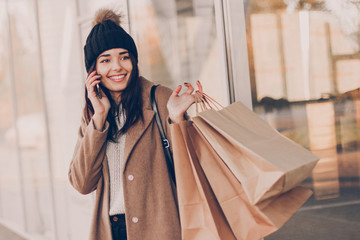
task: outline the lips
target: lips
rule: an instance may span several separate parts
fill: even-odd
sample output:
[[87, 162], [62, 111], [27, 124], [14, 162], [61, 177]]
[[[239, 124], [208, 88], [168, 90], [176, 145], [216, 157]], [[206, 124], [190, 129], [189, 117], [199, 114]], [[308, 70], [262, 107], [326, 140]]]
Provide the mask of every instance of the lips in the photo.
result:
[[109, 79], [115, 82], [120, 82], [124, 80], [126, 75], [127, 74], [123, 74], [121, 75], [115, 75], [108, 77]]

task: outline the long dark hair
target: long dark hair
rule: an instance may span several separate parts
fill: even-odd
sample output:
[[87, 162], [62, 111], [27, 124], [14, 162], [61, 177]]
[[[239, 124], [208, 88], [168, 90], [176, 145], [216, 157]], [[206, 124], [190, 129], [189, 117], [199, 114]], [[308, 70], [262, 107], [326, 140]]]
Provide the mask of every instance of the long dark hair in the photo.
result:
[[[110, 91], [100, 83], [101, 88], [110, 101], [111, 107], [109, 111], [106, 119], [109, 123], [109, 129], [107, 137], [108, 140], [115, 142], [119, 135], [126, 133], [133, 124], [140, 120], [144, 121], [143, 120], [143, 113], [142, 108], [143, 104], [142, 99], [142, 88], [140, 78], [138, 65], [137, 61], [131, 53], [129, 54], [133, 68], [128, 82], [126, 87], [121, 94], [121, 100], [118, 105], [111, 96]], [[85, 102], [86, 118], [90, 121], [91, 117], [94, 113], [94, 109], [88, 96], [87, 90], [85, 86]], [[116, 122], [116, 117], [119, 116], [119, 104], [121, 104], [123, 113], [125, 117], [125, 122], [122, 128], [118, 129]], [[96, 69], [96, 62], [89, 68], [88, 74], [89, 74]]]

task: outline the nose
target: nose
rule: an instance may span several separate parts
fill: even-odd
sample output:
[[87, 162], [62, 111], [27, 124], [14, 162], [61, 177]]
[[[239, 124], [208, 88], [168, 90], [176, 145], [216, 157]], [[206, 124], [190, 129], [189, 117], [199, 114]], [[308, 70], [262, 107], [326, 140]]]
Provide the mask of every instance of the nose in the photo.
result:
[[121, 70], [121, 66], [120, 61], [113, 61], [112, 69], [115, 71], [117, 71]]

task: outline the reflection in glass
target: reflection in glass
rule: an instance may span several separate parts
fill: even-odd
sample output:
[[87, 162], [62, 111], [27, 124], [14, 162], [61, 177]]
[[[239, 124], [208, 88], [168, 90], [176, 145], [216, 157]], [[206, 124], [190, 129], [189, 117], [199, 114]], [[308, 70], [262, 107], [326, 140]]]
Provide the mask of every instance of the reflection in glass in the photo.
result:
[[312, 174], [313, 186], [315, 197], [318, 200], [328, 199], [335, 198], [340, 196], [339, 187], [340, 186], [339, 181], [338, 158], [337, 160], [336, 148], [328, 148], [330, 149], [316, 150], [312, 150], [313, 153], [320, 157], [320, 159], [318, 163], [314, 169]]
[[308, 127], [310, 144], [310, 148], [320, 159], [312, 174], [313, 184], [316, 200], [338, 197], [339, 195], [339, 178], [336, 148], [335, 118], [335, 115], [333, 102], [328, 101], [326, 102], [319, 102], [306, 104], [308, 123]]
[[228, 102], [226, 80], [224, 72], [225, 65], [225, 61], [220, 58], [219, 50], [219, 46], [215, 21], [214, 5], [213, 1], [202, 1], [201, 3], [197, 1], [179, 0], [164, 1], [156, 0], [140, 0], [136, 1], [129, 1], [131, 32], [137, 44], [139, 55], [139, 61], [141, 74], [151, 80], [172, 88], [185, 82], [189, 82], [193, 84], [199, 79], [202, 83], [205, 90], [208, 94], [224, 105]]
[[335, 114], [334, 109], [333, 102], [328, 101], [326, 102], [308, 103], [306, 106], [307, 113], [308, 125], [310, 144], [310, 150], [319, 150], [332, 148], [336, 147], [335, 119]]
[[359, 116], [360, 82], [359, 73], [360, 56], [358, 36], [359, 36], [359, 17], [358, 3], [351, 2], [346, 9], [340, 8], [333, 9], [323, 1], [271, 1], [251, 0], [248, 7], [247, 18], [248, 51], [254, 111], [259, 114], [283, 134], [298, 143], [318, 154], [321, 159], [312, 176], [313, 185], [317, 199], [324, 199], [341, 197], [342, 187], [359, 186], [359, 161], [356, 157], [360, 151], [359, 140]]

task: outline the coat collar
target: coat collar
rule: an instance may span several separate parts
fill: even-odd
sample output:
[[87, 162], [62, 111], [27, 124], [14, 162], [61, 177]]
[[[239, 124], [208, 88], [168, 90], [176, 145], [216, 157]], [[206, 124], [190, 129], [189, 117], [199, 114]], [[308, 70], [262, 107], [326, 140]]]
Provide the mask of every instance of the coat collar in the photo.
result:
[[127, 163], [128, 160], [133, 150], [133, 149], [149, 125], [152, 121], [154, 117], [154, 112], [151, 107], [150, 98], [150, 92], [151, 88], [154, 84], [151, 82], [140, 76], [140, 80], [142, 89], [143, 112], [144, 121], [138, 121], [130, 128], [126, 134], [125, 150], [124, 155], [124, 161], [125, 165], [124, 166], [123, 171], [125, 171]]

